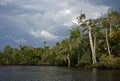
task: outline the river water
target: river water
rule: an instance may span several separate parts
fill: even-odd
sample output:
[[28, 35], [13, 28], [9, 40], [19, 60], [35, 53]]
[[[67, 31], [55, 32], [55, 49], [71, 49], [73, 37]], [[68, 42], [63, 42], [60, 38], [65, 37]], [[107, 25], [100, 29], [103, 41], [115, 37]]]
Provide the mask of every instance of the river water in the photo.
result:
[[0, 81], [120, 81], [120, 71], [118, 70], [100, 70], [94, 69], [90, 70], [75, 68], [62, 67], [50, 66], [0, 66]]

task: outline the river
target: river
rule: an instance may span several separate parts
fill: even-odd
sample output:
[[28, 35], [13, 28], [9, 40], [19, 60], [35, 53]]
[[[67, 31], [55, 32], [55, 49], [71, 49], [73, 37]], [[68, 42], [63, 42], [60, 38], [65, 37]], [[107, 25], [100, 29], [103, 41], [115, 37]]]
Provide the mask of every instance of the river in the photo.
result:
[[0, 81], [120, 81], [120, 71], [118, 70], [99, 70], [95, 69], [89, 70], [77, 68], [60, 67], [54, 66], [0, 66]]

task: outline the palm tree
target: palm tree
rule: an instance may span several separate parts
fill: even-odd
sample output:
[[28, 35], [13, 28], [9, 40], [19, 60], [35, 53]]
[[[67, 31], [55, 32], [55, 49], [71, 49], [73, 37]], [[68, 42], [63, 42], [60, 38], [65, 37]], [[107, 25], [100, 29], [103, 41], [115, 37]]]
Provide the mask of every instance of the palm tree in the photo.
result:
[[62, 63], [63, 65], [66, 60], [66, 58], [64, 54], [63, 53], [64, 47], [62, 42], [57, 42], [53, 49], [53, 52], [56, 56], [56, 64], [59, 65], [60, 64], [61, 65]]
[[92, 36], [92, 32], [91, 23], [91, 19], [84, 21], [86, 16], [84, 15], [86, 14], [79, 14], [81, 15], [77, 17], [79, 24], [80, 22], [82, 26], [86, 27], [85, 30], [88, 30], [89, 39], [91, 48], [92, 56], [92, 60], [93, 64], [97, 63], [96, 58], [95, 49]]
[[[97, 61], [96, 60], [95, 47], [95, 43], [93, 43], [92, 33], [91, 30], [91, 26], [87, 24], [88, 29], [89, 33], [88, 31], [89, 36], [90, 46], [91, 46], [92, 56], [93, 63], [94, 65]], [[96, 40], [96, 39], [95, 38], [95, 40]]]
[[72, 66], [71, 65], [70, 53], [72, 49], [70, 39], [65, 38], [67, 39], [63, 40], [62, 44], [63, 42], [63, 52], [65, 55], [66, 60], [67, 58], [68, 67]]
[[112, 28], [113, 21], [115, 21], [117, 17], [118, 13], [113, 11], [114, 12], [112, 12], [108, 14], [108, 20], [109, 18], [108, 22], [109, 20], [109, 28], [110, 34], [111, 36]]
[[109, 42], [108, 39], [108, 28], [110, 24], [109, 23], [108, 19], [104, 18], [102, 21], [103, 26], [105, 29], [105, 35], [107, 47], [109, 57], [111, 55]]
[[46, 47], [47, 49], [46, 45], [46, 41], [45, 40], [43, 41], [44, 47], [44, 56], [48, 55], [47, 54], [46, 55], [47, 51]]
[[44, 45], [44, 49], [46, 46], [46, 41], [44, 39], [43, 43]]
[[81, 44], [80, 46], [81, 42], [82, 35], [80, 29], [80, 28], [81, 27], [77, 26], [76, 27], [71, 29], [70, 32], [70, 40], [75, 43], [72, 44], [74, 44], [73, 48], [74, 47], [75, 50], [76, 48], [77, 58], [77, 63], [79, 63], [81, 52]]

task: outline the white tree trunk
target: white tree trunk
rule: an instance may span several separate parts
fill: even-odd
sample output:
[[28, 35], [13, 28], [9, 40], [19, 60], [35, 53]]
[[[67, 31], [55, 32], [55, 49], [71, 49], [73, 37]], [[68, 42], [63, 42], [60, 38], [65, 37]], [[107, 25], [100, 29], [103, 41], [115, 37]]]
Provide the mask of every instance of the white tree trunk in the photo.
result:
[[77, 43], [78, 47], [77, 45], [78, 49], [78, 53], [77, 58], [77, 63], [79, 63], [80, 56], [80, 52], [79, 47], [80, 49], [79, 43], [80, 45], [80, 39], [77, 38]]
[[96, 58], [96, 36], [94, 36], [94, 52]]
[[106, 28], [106, 40], [107, 48], [109, 56], [111, 55], [110, 48], [108, 40], [108, 30]]
[[92, 59], [94, 65], [96, 62], [96, 58], [94, 48], [93, 41], [91, 33], [91, 28], [88, 24], [89, 37], [90, 44], [92, 53]]
[[112, 32], [112, 24], [110, 19], [110, 29], [109, 27], [110, 31], [110, 36]]
[[72, 66], [71, 65], [70, 57], [69, 52], [67, 56], [68, 63], [68, 67]]

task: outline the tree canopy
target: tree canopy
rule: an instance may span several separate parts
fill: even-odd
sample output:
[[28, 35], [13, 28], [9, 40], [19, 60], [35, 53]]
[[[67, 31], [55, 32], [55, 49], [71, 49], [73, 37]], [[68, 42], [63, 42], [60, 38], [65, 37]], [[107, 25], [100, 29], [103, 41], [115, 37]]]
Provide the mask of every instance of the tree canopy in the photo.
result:
[[77, 25], [69, 30], [70, 33], [68, 38], [63, 39], [61, 42], [57, 42], [54, 46], [53, 48], [52, 48], [46, 45], [47, 41], [43, 41], [44, 48], [41, 47], [35, 48], [31, 46], [27, 46], [21, 45], [17, 48], [13, 48], [9, 45], [5, 46], [3, 50], [4, 51], [0, 51], [0, 65], [51, 65], [70, 66], [89, 67], [93, 65], [94, 66], [99, 68], [103, 68], [120, 69], [120, 25], [120, 12], [114, 11], [113, 11], [109, 13], [104, 17], [100, 17], [95, 19], [87, 19], [86, 21], [86, 15], [82, 13], [81, 15], [77, 17], [79, 25]]

